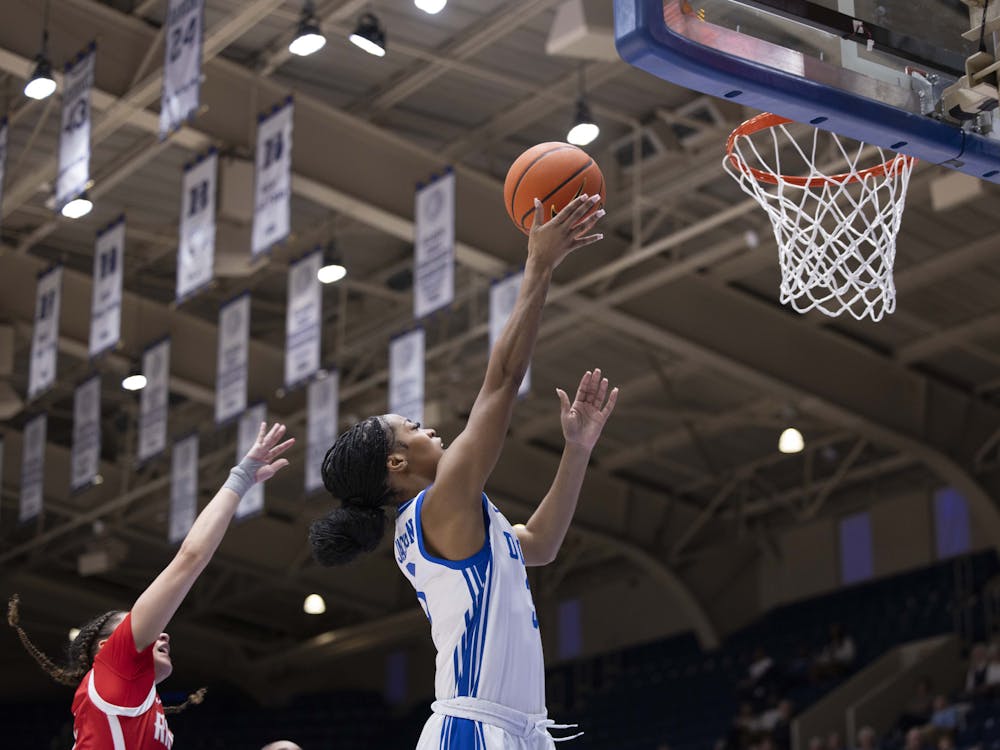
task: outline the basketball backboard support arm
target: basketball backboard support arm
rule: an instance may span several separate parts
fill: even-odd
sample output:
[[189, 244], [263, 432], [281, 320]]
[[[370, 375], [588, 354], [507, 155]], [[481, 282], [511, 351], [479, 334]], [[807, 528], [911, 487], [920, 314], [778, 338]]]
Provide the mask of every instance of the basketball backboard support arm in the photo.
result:
[[956, 169], [986, 180], [1000, 183], [1000, 141], [926, 115], [915, 87], [878, 78], [831, 64], [822, 59], [710, 22], [687, 0], [614, 0], [616, 47], [624, 61], [675, 84], [776, 114], [875, 145]]

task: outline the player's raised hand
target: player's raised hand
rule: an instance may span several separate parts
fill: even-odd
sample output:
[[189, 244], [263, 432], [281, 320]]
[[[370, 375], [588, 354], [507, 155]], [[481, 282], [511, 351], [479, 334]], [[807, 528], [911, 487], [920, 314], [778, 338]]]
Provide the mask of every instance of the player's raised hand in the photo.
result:
[[256, 483], [266, 482], [289, 463], [287, 459], [277, 458], [295, 444], [295, 438], [290, 438], [284, 442], [280, 442], [286, 431], [286, 425], [277, 422], [268, 429], [266, 423], [262, 421], [256, 441], [247, 453], [247, 458], [263, 464], [255, 471], [254, 478]]
[[574, 400], [571, 404], [565, 391], [556, 388], [561, 404], [561, 420], [564, 437], [567, 443], [573, 443], [589, 449], [593, 448], [600, 436], [606, 421], [614, 409], [619, 391], [617, 387], [608, 392], [609, 381], [603, 377], [600, 368], [587, 372], [582, 377]]
[[534, 220], [529, 234], [528, 251], [529, 258], [535, 258], [553, 270], [571, 252], [603, 238], [603, 234], [587, 234], [606, 213], [603, 208], [587, 215], [600, 200], [600, 195], [582, 194], [569, 202], [558, 214], [545, 222], [545, 210], [541, 201], [536, 198]]

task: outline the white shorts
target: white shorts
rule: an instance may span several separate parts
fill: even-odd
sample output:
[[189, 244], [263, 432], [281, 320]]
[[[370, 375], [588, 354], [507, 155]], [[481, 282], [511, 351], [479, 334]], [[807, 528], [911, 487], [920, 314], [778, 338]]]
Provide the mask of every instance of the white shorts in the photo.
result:
[[548, 732], [549, 727], [566, 728], [549, 720], [545, 714], [535, 715], [524, 714], [504, 706], [473, 698], [456, 698], [445, 701], [435, 701], [432, 705], [433, 714], [425, 724], [417, 745], [417, 750], [554, 750], [555, 742], [571, 739], [577, 735], [555, 739]]

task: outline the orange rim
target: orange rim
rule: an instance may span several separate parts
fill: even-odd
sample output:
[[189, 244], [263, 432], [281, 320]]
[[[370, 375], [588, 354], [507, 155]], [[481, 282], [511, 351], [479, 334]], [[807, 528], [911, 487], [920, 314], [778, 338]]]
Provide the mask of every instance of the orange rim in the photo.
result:
[[764, 113], [745, 121], [732, 132], [727, 140], [726, 149], [729, 160], [736, 169], [752, 176], [758, 181], [775, 185], [788, 184], [799, 187], [820, 187], [827, 184], [841, 184], [861, 181], [868, 177], [883, 177], [887, 174], [907, 168], [917, 159], [900, 154], [885, 162], [860, 171], [812, 178], [806, 177], [777, 175], [754, 168], [745, 163], [734, 151], [734, 145], [737, 138], [746, 136], [794, 121], [772, 113]]

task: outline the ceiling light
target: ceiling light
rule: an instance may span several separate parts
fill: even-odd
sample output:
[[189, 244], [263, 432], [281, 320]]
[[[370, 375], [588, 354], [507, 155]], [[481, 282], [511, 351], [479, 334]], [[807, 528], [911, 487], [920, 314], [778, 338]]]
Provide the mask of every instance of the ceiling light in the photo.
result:
[[781, 433], [778, 444], [778, 448], [781, 453], [788, 454], [800, 453], [804, 448], [804, 440], [800, 431], [794, 427], [788, 427]]
[[133, 369], [122, 381], [122, 388], [129, 391], [137, 391], [143, 389], [147, 383], [146, 377], [136, 369]]
[[567, 141], [571, 144], [579, 146], [585, 146], [593, 142], [598, 136], [600, 132], [599, 126], [595, 122], [590, 112], [589, 107], [584, 99], [580, 98], [577, 102], [576, 113], [574, 120], [574, 124], [567, 135]]
[[447, 5], [447, 0], [414, 0], [415, 6], [420, 10], [428, 14], [433, 15], [439, 13]]
[[290, 43], [288, 48], [290, 53], [300, 56], [308, 56], [323, 48], [326, 42], [325, 38], [314, 15], [313, 3], [307, 0], [304, 4], [295, 39]]
[[37, 100], [42, 100], [50, 96], [56, 89], [57, 85], [52, 73], [51, 64], [44, 52], [40, 52], [36, 57], [36, 64], [31, 77], [24, 88], [24, 94], [30, 98]]
[[71, 642], [75, 640], [78, 636], [80, 632], [80, 629], [74, 627], [69, 630], [68, 634], [68, 638]]
[[75, 219], [80, 218], [90, 213], [93, 208], [93, 204], [86, 192], [84, 192], [64, 205], [60, 212], [65, 218]]
[[370, 54], [380, 57], [386, 55], [386, 35], [376, 16], [371, 13], [365, 13], [361, 17], [354, 33], [350, 35], [349, 40], [354, 44]]
[[334, 243], [330, 242], [324, 251], [322, 264], [317, 273], [317, 277], [320, 282], [324, 284], [330, 284], [341, 280], [346, 276], [347, 270], [342, 261]]
[[326, 610], [325, 602], [322, 596], [314, 593], [307, 596], [304, 601], [303, 609], [307, 614], [316, 615], [323, 614]]

